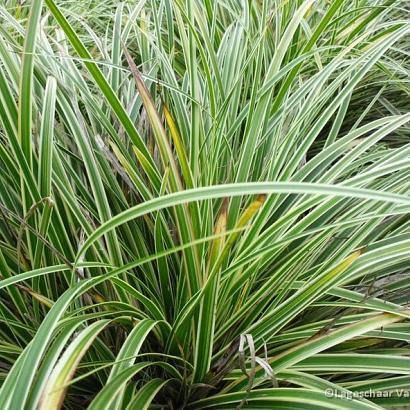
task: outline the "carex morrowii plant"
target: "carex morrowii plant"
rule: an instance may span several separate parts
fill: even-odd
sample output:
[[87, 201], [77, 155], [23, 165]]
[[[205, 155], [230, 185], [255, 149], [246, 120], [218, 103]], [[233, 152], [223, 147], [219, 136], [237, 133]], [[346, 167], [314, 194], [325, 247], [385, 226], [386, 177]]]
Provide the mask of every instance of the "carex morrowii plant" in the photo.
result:
[[409, 317], [410, 263], [409, 27], [407, 2], [390, 0], [162, 0], [116, 1], [2, 0], [0, 9], [0, 410], [9, 409], [267, 409], [376, 409], [410, 405]]

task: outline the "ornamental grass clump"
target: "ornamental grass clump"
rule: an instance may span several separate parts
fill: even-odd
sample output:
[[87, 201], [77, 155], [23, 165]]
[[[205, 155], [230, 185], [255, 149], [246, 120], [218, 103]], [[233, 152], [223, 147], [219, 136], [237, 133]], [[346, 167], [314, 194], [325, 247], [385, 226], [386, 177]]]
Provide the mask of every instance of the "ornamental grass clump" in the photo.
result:
[[406, 408], [410, 407], [409, 308], [410, 217], [409, 38], [408, 4], [398, 0], [294, 0], [290, 1], [194, 0], [85, 1], [37, 0], [4, 0], [0, 5], [0, 327], [0, 409], [170, 409], [359, 409]]

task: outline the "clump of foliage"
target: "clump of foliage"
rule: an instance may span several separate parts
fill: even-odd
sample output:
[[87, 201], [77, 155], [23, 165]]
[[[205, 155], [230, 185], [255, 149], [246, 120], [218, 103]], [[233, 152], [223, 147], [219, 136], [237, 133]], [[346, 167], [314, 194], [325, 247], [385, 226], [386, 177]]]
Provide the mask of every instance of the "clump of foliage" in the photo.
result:
[[[409, 26], [405, 2], [390, 0], [211, 0], [143, 0], [120, 3], [105, 1], [12, 0], [0, 4], [0, 409], [234, 409], [375, 409], [410, 405], [410, 396], [399, 392], [410, 385], [409, 266], [410, 259]], [[390, 394], [361, 397], [356, 393], [370, 390]]]

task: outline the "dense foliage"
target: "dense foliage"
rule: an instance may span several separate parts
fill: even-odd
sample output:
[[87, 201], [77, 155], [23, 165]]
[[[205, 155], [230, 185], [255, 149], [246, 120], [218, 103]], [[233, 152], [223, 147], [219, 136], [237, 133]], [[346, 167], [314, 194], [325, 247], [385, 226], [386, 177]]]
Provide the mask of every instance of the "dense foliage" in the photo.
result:
[[409, 32], [407, 1], [386, 0], [149, 0], [129, 1], [3, 0], [0, 4], [0, 334], [0, 409], [235, 409], [376, 409], [410, 405], [410, 349], [409, 269], [410, 255]]

